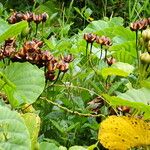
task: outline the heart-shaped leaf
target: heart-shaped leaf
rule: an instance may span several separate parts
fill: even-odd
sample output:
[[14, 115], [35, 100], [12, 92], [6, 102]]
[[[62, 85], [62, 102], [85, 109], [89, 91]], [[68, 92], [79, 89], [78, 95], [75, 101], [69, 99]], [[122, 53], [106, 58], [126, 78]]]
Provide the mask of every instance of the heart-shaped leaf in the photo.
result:
[[20, 105], [21, 104], [26, 103], [30, 104], [36, 101], [36, 100], [40, 95], [44, 89], [45, 83], [45, 81], [44, 72], [38, 68], [38, 67], [27, 62], [25, 63], [18, 63], [18, 62], [12, 64], [5, 69], [4, 73], [9, 80], [17, 87], [15, 88], [11, 88], [10, 86], [6, 85], [4, 87], [5, 92], [8, 97], [8, 99], [10, 103], [13, 107], [16, 107]]

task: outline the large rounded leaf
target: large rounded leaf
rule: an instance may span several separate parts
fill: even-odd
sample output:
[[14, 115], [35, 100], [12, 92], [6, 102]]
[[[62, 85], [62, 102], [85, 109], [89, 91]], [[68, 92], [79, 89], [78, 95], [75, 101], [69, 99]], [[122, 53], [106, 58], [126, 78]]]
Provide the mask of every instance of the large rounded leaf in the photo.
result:
[[29, 133], [25, 124], [23, 120], [19, 114], [17, 112], [13, 111], [12, 111], [6, 107], [4, 107], [0, 106], [0, 149], [2, 146], [2, 149], [7, 150], [29, 150], [31, 149], [31, 145]]
[[4, 86], [4, 89], [8, 98], [9, 101], [12, 106], [15, 107], [19, 106], [21, 104], [26, 103], [30, 104], [36, 101], [36, 100], [40, 95], [44, 89], [45, 83], [45, 81], [44, 72], [38, 68], [38, 67], [27, 62], [25, 63], [14, 63], [9, 66], [5, 69], [4, 73], [9, 80], [17, 87], [15, 88], [13, 88], [9, 86], [8, 85]]

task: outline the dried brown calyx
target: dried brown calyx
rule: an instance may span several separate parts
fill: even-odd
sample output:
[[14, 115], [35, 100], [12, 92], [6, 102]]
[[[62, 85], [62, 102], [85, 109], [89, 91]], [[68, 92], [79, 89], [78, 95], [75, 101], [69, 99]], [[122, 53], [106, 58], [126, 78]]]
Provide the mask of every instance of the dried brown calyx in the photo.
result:
[[110, 66], [116, 62], [116, 59], [112, 57], [110, 57], [106, 59], [108, 66]]
[[4, 45], [0, 50], [0, 59], [4, 59], [6, 57], [10, 57], [8, 58], [12, 57], [12, 56], [15, 52], [15, 48], [16, 44], [15, 43], [15, 39], [14, 38], [10, 38], [7, 40], [5, 40], [5, 44]]
[[105, 36], [100, 36], [102, 37], [97, 36], [96, 38], [96, 42], [101, 45], [110, 46], [112, 45], [112, 43], [110, 39], [111, 38], [109, 38]]
[[74, 59], [74, 58], [72, 54], [70, 54], [66, 56], [61, 56], [61, 61], [62, 59], [65, 63], [69, 63], [73, 61]]
[[123, 113], [129, 113], [131, 108], [127, 106], [120, 106], [116, 108], [118, 109], [117, 110]]
[[95, 35], [91, 33], [85, 33], [84, 35], [84, 39], [89, 43], [93, 43], [96, 39], [96, 35]]
[[146, 18], [132, 23], [130, 25], [130, 29], [133, 31], [143, 30], [146, 29], [149, 24], [149, 20]]
[[33, 13], [31, 12], [27, 12], [23, 14], [23, 20], [27, 20], [25, 21], [29, 22], [33, 21]]

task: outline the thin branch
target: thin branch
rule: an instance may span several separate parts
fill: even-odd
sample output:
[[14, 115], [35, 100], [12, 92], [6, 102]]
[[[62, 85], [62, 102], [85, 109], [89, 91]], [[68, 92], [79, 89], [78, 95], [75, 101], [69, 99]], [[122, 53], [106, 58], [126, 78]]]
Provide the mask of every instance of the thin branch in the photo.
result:
[[93, 115], [95, 114], [89, 114], [91, 113], [87, 114], [81, 113], [80, 112], [71, 110], [57, 103], [50, 100], [45, 97], [39, 97], [43, 100], [46, 100], [47, 102], [52, 104], [60, 108], [61, 109], [62, 109], [67, 112], [73, 114], [84, 117], [101, 117], [99, 116], [105, 117], [105, 115], [101, 114]]

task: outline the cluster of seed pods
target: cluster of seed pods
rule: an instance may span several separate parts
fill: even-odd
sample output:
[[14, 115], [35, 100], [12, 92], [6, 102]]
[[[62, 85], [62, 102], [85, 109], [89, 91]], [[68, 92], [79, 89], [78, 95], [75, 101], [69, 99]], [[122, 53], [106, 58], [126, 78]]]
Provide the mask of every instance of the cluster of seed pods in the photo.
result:
[[92, 53], [92, 46], [95, 41], [97, 44], [100, 44], [101, 48], [100, 60], [102, 57], [102, 47], [105, 46], [105, 58], [104, 61], [108, 61], [107, 62], [110, 67], [114, 62], [114, 58], [113, 57], [109, 58], [107, 58], [107, 49], [106, 47], [108, 47], [112, 45], [112, 43], [109, 37], [103, 36], [98, 36], [92, 33], [85, 33], [84, 35], [84, 39], [85, 39], [87, 43], [86, 48], [86, 56], [88, 52], [88, 44], [91, 44], [90, 49], [90, 53]]
[[27, 61], [38, 66], [39, 67], [45, 67], [45, 73], [46, 79], [51, 81], [55, 81], [57, 77], [56, 72], [56, 70], [59, 70], [59, 75], [61, 72], [66, 73], [69, 68], [69, 63], [73, 61], [73, 57], [71, 54], [66, 56], [62, 56], [58, 59], [53, 56], [50, 52], [51, 51], [45, 51], [40, 49], [41, 46], [42, 48], [43, 43], [42, 41], [34, 40], [25, 42], [23, 45], [23, 47], [17, 51], [16, 48], [15, 40], [13, 39], [10, 39], [6, 40], [4, 45], [0, 50], [0, 58], [1, 60], [7, 58], [8, 58], [14, 62], [25, 62]]
[[13, 12], [12, 14], [7, 20], [10, 24], [14, 24], [23, 20], [26, 20], [28, 22], [32, 22], [33, 21], [37, 24], [41, 23], [42, 22], [46, 22], [46, 21], [48, 18], [48, 14], [44, 12], [44, 13], [36, 15], [35, 13], [29, 12], [24, 13], [20, 12]]
[[[140, 66], [140, 62], [147, 65], [146, 70], [148, 69], [150, 62], [150, 29], [147, 27], [150, 26], [150, 18], [145, 18], [140, 20], [139, 20], [130, 24], [130, 28], [133, 32], [134, 30], [136, 34], [136, 49], [138, 64], [138, 69]], [[139, 30], [142, 34], [140, 35], [142, 35], [140, 39], [141, 42], [144, 48], [144, 50], [143, 50], [141, 55], [140, 56], [139, 58], [139, 46], [138, 42], [139, 40], [139, 36], [138, 32]], [[147, 50], [145, 53], [145, 49]]]
[[[36, 37], [38, 29], [38, 25], [42, 22], [42, 33], [43, 31], [43, 26], [45, 22], [46, 22], [48, 18], [48, 14], [45, 12], [41, 14], [37, 14], [30, 12], [23, 13], [21, 12], [13, 12], [11, 16], [7, 19], [8, 23], [13, 24], [15, 24], [16, 23], [24, 20], [28, 22], [29, 23], [29, 27], [30, 27], [32, 26], [30, 26], [30, 22], [34, 22], [36, 24], [35, 37]], [[31, 32], [31, 28], [30, 29]]]

